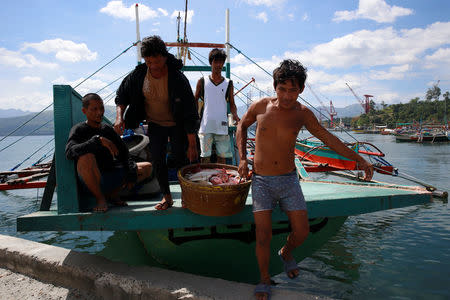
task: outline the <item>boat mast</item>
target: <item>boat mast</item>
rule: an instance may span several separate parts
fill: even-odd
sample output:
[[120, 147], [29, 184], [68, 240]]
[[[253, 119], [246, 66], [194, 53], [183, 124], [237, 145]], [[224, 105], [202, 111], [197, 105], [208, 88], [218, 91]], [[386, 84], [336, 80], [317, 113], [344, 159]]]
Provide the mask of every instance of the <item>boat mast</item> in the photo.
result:
[[[181, 20], [180, 11], [178, 12], [177, 23], [177, 43], [180, 43], [181, 42], [180, 35], [180, 22]], [[181, 59], [181, 56], [180, 47], [177, 47], [177, 58], [180, 59]]]
[[229, 32], [230, 34], [229, 25], [229, 10], [227, 7], [226, 12], [226, 24], [225, 37], [226, 55], [227, 55], [226, 62], [226, 78], [230, 79], [230, 47], [229, 43], [230, 41]]
[[142, 57], [141, 54], [141, 43], [140, 36], [139, 19], [138, 6], [137, 2], [135, 6], [136, 24], [136, 39], [137, 57], [137, 63], [138, 65], [141, 64]]
[[[186, 30], [187, 24], [188, 2], [188, 0], [186, 0], [185, 5], [184, 25], [184, 34], [183, 43], [187, 43], [187, 34]], [[183, 53], [183, 65], [185, 65], [186, 61], [186, 56], [188, 49], [188, 47], [186, 46]]]

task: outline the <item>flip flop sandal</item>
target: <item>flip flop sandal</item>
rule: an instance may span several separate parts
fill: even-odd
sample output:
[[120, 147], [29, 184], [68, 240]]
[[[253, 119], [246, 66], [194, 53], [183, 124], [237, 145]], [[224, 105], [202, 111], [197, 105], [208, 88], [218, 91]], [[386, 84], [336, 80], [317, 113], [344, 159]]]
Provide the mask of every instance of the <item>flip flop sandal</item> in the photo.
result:
[[260, 283], [255, 287], [254, 292], [255, 297], [257, 293], [260, 293], [267, 294], [267, 299], [270, 300], [271, 296], [271, 286], [267, 284], [261, 283]]
[[298, 275], [290, 276], [291, 272], [295, 270], [299, 270], [298, 266], [295, 260], [293, 259], [289, 261], [284, 260], [284, 259], [281, 254], [281, 248], [278, 252], [278, 254], [280, 258], [283, 263], [284, 270], [287, 276], [291, 279], [298, 277]]

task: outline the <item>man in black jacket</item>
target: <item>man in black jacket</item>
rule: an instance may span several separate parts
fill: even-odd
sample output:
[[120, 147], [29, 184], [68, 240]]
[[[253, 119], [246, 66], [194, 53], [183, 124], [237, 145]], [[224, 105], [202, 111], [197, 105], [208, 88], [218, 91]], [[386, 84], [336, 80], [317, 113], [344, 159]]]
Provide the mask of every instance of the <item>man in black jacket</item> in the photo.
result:
[[[148, 135], [150, 139], [150, 150], [152, 157], [152, 162], [163, 196], [161, 201], [155, 208], [163, 210], [170, 208], [173, 203], [168, 181], [168, 170], [166, 160], [168, 139], [170, 138], [171, 151], [175, 159], [176, 168], [180, 168], [187, 163], [186, 154], [189, 161], [198, 161], [198, 155], [196, 141], [196, 135], [198, 128], [198, 115], [193, 93], [188, 80], [181, 72], [182, 62], [168, 52], [164, 42], [159, 36], [151, 36], [143, 39], [141, 49], [142, 56], [146, 64], [139, 65], [123, 80], [118, 90], [115, 101], [116, 105], [116, 118], [114, 126], [115, 131], [120, 133], [126, 128], [136, 128], [144, 119], [148, 124]], [[127, 113], [123, 114], [128, 106]]]
[[151, 164], [148, 162], [135, 163], [129, 159], [129, 152], [127, 147], [120, 137], [114, 130], [112, 126], [102, 123], [104, 112], [104, 105], [100, 96], [94, 93], [89, 93], [82, 98], [82, 111], [86, 116], [87, 120], [76, 125], [71, 129], [65, 151], [66, 157], [76, 162], [78, 176], [83, 185], [93, 194], [96, 199], [97, 204], [92, 211], [99, 212], [105, 212], [108, 208], [107, 201], [111, 202], [116, 205], [123, 206], [128, 205], [117, 196], [125, 185], [132, 185], [137, 182], [141, 181], [150, 176], [151, 172]]

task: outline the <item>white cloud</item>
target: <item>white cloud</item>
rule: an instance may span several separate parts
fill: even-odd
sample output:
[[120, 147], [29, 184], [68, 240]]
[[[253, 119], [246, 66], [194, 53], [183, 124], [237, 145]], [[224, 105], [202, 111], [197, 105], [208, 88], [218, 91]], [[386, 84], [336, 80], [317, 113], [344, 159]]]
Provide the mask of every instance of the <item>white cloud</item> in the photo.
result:
[[39, 83], [43, 80], [39, 77], [35, 76], [26, 76], [20, 79], [20, 81], [24, 83], [28, 83], [32, 84]]
[[400, 99], [404, 98], [407, 99], [411, 99], [415, 97], [416, 96], [410, 97], [405, 97], [403, 94], [402, 98], [398, 93], [394, 92], [384, 92], [386, 93], [381, 93], [377, 95], [376, 99], [373, 100], [378, 104], [379, 102], [380, 104], [382, 100], [383, 101], [387, 104], [392, 104]]
[[[176, 19], [178, 16], [178, 14], [180, 14], [181, 20], [183, 23], [184, 24], [185, 13], [184, 11], [174, 10], [170, 18], [172, 19]], [[190, 24], [192, 23], [192, 19], [194, 15], [194, 10], [188, 10], [187, 13], [187, 23]]]
[[289, 53], [307, 65], [322, 66], [327, 68], [340, 67], [349, 67], [357, 65], [366, 66], [377, 66], [393, 64], [398, 65], [409, 64], [417, 62], [426, 50], [435, 48], [446, 44], [450, 39], [450, 22], [445, 23], [437, 22], [425, 28], [416, 28], [397, 31], [390, 27], [373, 31], [367, 30], [362, 30], [340, 37], [336, 38], [329, 42], [315, 46], [310, 50], [297, 53]]
[[397, 17], [405, 16], [410, 15], [414, 12], [412, 9], [395, 6], [391, 6], [387, 4], [384, 0], [359, 0], [359, 5], [357, 10], [349, 11], [339, 11], [335, 12], [335, 16], [332, 20], [337, 22], [344, 21], [348, 21], [358, 19], [368, 19], [373, 20], [379, 23], [390, 23], [394, 22]]
[[11, 95], [4, 95], [0, 96], [0, 107], [6, 109], [10, 108], [19, 109], [26, 111], [40, 111], [45, 107], [52, 103], [52, 96], [50, 93], [46, 94], [38, 92], [27, 91], [26, 93], [24, 92], [20, 95], [15, 94]]
[[160, 22], [155, 22], [151, 25], [155, 26], [159, 26], [160, 24]]
[[429, 69], [434, 68], [444, 68], [448, 70], [448, 68], [450, 65], [450, 48], [440, 48], [432, 54], [431, 55], [427, 55], [425, 58], [426, 63], [425, 68]]
[[408, 74], [406, 72], [410, 71], [411, 67], [407, 64], [404, 65], [396, 66], [391, 67], [388, 71], [372, 71], [370, 75], [370, 78], [376, 80], [397, 80], [404, 79], [406, 74]]
[[230, 59], [230, 63], [234, 65], [235, 64], [243, 64], [248, 63], [248, 61], [242, 54], [238, 54], [236, 55]]
[[[88, 93], [96, 92], [99, 90], [104, 88], [108, 83], [105, 82], [99, 79], [91, 78], [83, 82], [78, 88], [77, 86], [76, 90], [80, 95], [84, 95]], [[62, 76], [61, 76], [50, 82], [53, 84], [58, 84], [69, 85], [73, 87], [74, 88], [86, 78], [80, 78], [76, 80], [73, 81], [69, 80]], [[106, 94], [111, 92], [112, 91], [108, 88], [102, 90], [102, 93]]]
[[[121, 0], [117, 1], [112, 1], [108, 2], [106, 6], [100, 9], [100, 12], [111, 16], [115, 18], [128, 20], [129, 21], [135, 21], [136, 17], [135, 10], [135, 4], [132, 4], [128, 7], [125, 6]], [[158, 12], [159, 10], [161, 14], [168, 13], [162, 9], [154, 10], [150, 7], [140, 3], [138, 7], [139, 11], [139, 17], [140, 21], [142, 21], [155, 18], [159, 16]]]
[[303, 17], [302, 18], [303, 21], [309, 21], [310, 18], [309, 17], [307, 13], [304, 13]]
[[164, 16], [168, 16], [168, 14], [167, 10], [160, 8], [158, 8], [158, 11]]
[[[246, 62], [248, 63], [232, 67], [232, 72], [240, 78], [246, 81], [250, 81], [252, 77], [255, 78], [255, 83], [260, 89], [264, 90], [268, 89], [273, 90], [273, 81], [271, 77], [270, 77], [258, 67], [255, 64]], [[269, 60], [260, 60], [255, 58], [251, 58], [254, 60], [265, 70], [266, 70], [271, 74], [274, 68], [278, 66], [281, 60], [282, 59], [278, 57], [274, 56]], [[239, 63], [245, 63], [244, 59], [237, 56], [233, 58], [241, 62]]]
[[42, 53], [48, 54], [51, 53], [55, 53], [55, 57], [59, 60], [63, 61], [68, 62], [91, 61], [97, 59], [97, 52], [90, 51], [85, 43], [78, 44], [72, 41], [68, 40], [56, 39], [51, 40], [45, 40], [39, 43], [24, 43], [22, 50], [23, 51], [29, 48], [32, 48]]
[[257, 19], [261, 20], [265, 23], [269, 22], [268, 21], [268, 17], [266, 12], [262, 12], [258, 14], [254, 17]]
[[0, 65], [2, 65], [19, 68], [35, 68], [56, 69], [58, 66], [58, 64], [54, 63], [41, 62], [32, 55], [30, 54], [24, 54], [20, 52], [11, 51], [4, 48], [0, 48]]
[[283, 6], [286, 1], [287, 0], [244, 0], [247, 4], [257, 6], [277, 7], [279, 7]]
[[287, 15], [288, 19], [291, 21], [293, 21], [295, 18], [294, 14], [292, 13], [288, 14]]

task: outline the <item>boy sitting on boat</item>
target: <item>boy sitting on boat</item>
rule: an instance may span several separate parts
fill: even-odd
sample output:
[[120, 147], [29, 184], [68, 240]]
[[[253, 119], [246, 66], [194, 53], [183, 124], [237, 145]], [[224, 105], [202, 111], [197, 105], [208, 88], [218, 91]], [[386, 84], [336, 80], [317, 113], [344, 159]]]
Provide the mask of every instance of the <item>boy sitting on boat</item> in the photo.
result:
[[96, 201], [96, 205], [93, 209], [94, 212], [105, 212], [108, 208], [108, 202], [120, 206], [126, 206], [127, 203], [119, 199], [119, 192], [126, 186], [131, 187], [134, 183], [139, 182], [150, 176], [151, 172], [151, 164], [147, 162], [134, 163], [129, 157], [129, 152], [127, 147], [120, 137], [114, 130], [112, 126], [102, 123], [104, 112], [104, 106], [103, 101], [100, 96], [94, 93], [89, 93], [82, 98], [82, 111], [86, 116], [87, 120], [76, 125], [71, 129], [65, 151], [67, 159], [75, 160], [79, 179], [82, 187], [94, 195]]
[[222, 69], [227, 56], [223, 50], [215, 48], [209, 54], [209, 61], [212, 72], [210, 76], [205, 76], [199, 79], [196, 88], [195, 97], [196, 101], [202, 100], [199, 104], [199, 114], [202, 116], [198, 135], [199, 137], [201, 152], [201, 162], [206, 163], [210, 162], [212, 144], [215, 144], [218, 163], [226, 163], [226, 158], [232, 157], [230, 146], [230, 137], [228, 133], [227, 103], [229, 103], [232, 116], [235, 122], [239, 122], [239, 118], [237, 114], [237, 109], [234, 101], [233, 88], [233, 82], [221, 75]]
[[285, 211], [288, 216], [292, 230], [288, 237], [285, 245], [279, 250], [278, 254], [288, 277], [292, 279], [299, 275], [299, 270], [292, 254], [293, 250], [301, 245], [309, 234], [309, 227], [305, 200], [299, 182], [294, 161], [294, 152], [296, 140], [300, 130], [304, 125], [307, 130], [339, 154], [357, 162], [361, 169], [365, 171], [365, 180], [371, 180], [373, 173], [373, 168], [360, 156], [350, 149], [337, 138], [322, 127], [312, 112], [297, 101], [299, 94], [303, 92], [307, 75], [306, 70], [301, 63], [295, 60], [285, 60], [274, 70], [273, 74], [276, 97], [264, 98], [252, 104], [238, 125], [236, 137], [240, 157], [239, 172], [242, 178], [246, 178], [249, 170], [246, 149], [248, 127], [257, 121], [256, 144], [253, 162], [252, 192], [254, 217], [256, 228], [256, 253], [261, 279], [255, 290], [256, 299], [268, 299], [271, 293], [269, 268], [270, 244], [272, 233], [271, 214], [277, 202], [280, 202], [281, 209]]

